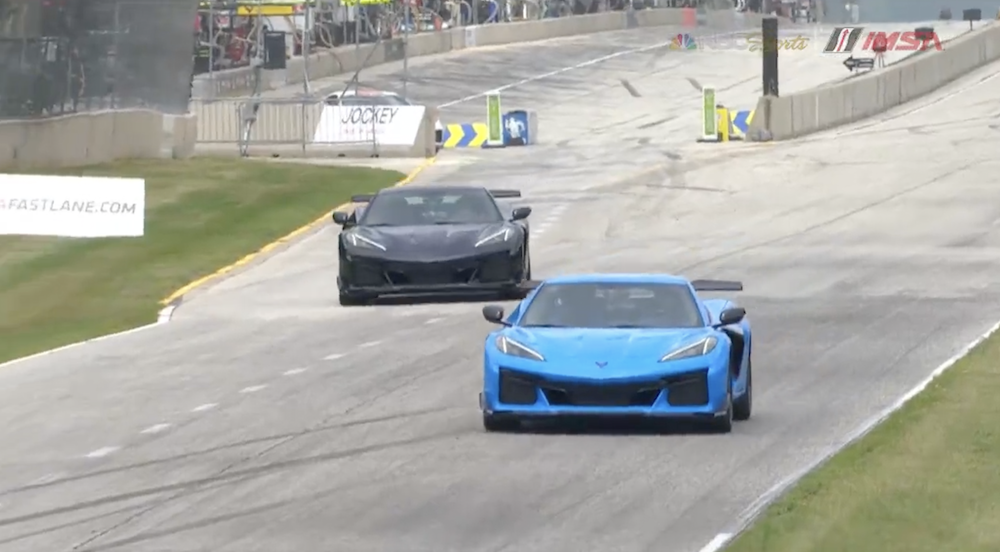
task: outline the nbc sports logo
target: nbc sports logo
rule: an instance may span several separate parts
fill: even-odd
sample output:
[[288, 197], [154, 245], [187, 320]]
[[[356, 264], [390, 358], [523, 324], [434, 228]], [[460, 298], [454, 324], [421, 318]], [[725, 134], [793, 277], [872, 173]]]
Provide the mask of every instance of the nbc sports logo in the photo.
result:
[[686, 33], [678, 34], [671, 40], [669, 47], [670, 50], [697, 50], [697, 45], [693, 37]]

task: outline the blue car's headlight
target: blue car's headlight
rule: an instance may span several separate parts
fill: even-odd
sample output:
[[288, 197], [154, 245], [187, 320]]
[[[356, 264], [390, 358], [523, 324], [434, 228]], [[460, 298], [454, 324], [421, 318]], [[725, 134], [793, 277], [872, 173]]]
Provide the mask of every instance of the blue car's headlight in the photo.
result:
[[356, 232], [352, 232], [347, 234], [346, 238], [349, 244], [354, 247], [365, 248], [371, 248], [386, 252], [386, 247], [379, 243]]
[[716, 346], [718, 342], [717, 338], [713, 336], [709, 336], [698, 341], [684, 346], [669, 353], [663, 356], [659, 362], [677, 360], [696, 357], [706, 355], [712, 351]]
[[513, 233], [510, 228], [504, 228], [504, 229], [491, 233], [481, 238], [475, 243], [475, 247], [478, 248], [482, 246], [497, 243], [503, 243], [509, 240]]
[[545, 361], [545, 358], [538, 352], [516, 341], [502, 335], [497, 337], [495, 344], [498, 349], [504, 354], [539, 361]]

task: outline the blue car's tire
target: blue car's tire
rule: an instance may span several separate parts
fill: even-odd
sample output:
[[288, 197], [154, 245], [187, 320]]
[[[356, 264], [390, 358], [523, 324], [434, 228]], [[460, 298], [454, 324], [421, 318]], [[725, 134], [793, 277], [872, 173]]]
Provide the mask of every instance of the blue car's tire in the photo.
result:
[[733, 416], [736, 421], [746, 421], [751, 417], [752, 409], [752, 362], [748, 358], [747, 371], [747, 380], [745, 393], [735, 400], [733, 406]]
[[727, 397], [726, 401], [727, 405], [726, 410], [724, 415], [712, 420], [711, 425], [712, 430], [717, 433], [729, 433], [732, 431], [734, 418], [734, 403], [732, 393], [732, 377], [727, 379], [728, 384]]
[[509, 432], [518, 430], [520, 427], [520, 420], [511, 416], [497, 415], [483, 412], [483, 427], [488, 432]]

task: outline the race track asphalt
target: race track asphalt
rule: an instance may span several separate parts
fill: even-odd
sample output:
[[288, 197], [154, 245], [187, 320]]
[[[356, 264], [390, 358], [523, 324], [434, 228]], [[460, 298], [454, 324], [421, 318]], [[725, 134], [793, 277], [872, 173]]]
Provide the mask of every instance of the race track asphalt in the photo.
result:
[[[471, 182], [522, 189], [533, 213], [535, 277], [582, 271], [664, 271], [745, 281], [741, 298], [755, 326], [755, 417], [724, 437], [678, 429], [659, 434], [634, 427], [505, 435], [483, 433], [477, 408], [482, 341], [490, 329], [477, 304], [393, 305], [346, 309], [336, 305], [335, 228], [329, 228], [185, 301], [171, 323], [0, 368], [0, 551], [97, 551], [578, 552], [588, 550], [694, 552], [734, 521], [771, 487], [837, 445], [847, 434], [995, 322], [1000, 300], [1000, 205], [995, 201], [1000, 135], [1000, 65], [991, 66], [913, 105], [872, 121], [784, 145], [696, 145], [698, 93], [685, 79], [708, 79], [748, 105], [755, 93], [757, 67], [742, 54], [671, 53], [624, 57], [526, 84], [543, 121], [544, 145], [495, 151], [448, 151], [415, 182]], [[788, 88], [841, 77], [839, 62], [789, 58]], [[650, 42], [643, 31], [561, 41], [577, 48], [591, 39], [596, 56], [609, 41], [620, 47]], [[503, 50], [537, 69], [558, 70], [560, 55], [543, 58], [537, 46]], [[519, 77], [499, 68], [493, 77], [476, 77], [493, 88]], [[624, 77], [643, 94], [635, 99], [618, 82]], [[463, 95], [441, 86], [440, 104]]]

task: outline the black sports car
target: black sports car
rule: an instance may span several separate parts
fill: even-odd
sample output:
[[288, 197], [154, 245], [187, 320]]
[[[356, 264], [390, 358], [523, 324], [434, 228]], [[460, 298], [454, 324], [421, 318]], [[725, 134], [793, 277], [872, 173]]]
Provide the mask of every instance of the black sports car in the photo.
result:
[[524, 297], [522, 284], [531, 279], [528, 218], [531, 207], [514, 207], [496, 200], [522, 197], [520, 192], [512, 190], [490, 190], [480, 187], [442, 187], [401, 187], [385, 189], [371, 196], [354, 196], [351, 201], [362, 204], [352, 213], [334, 212], [333, 221], [343, 227], [339, 237], [339, 270], [338, 283], [341, 305], [362, 305], [382, 295], [407, 295], [490, 292], [514, 299]]

